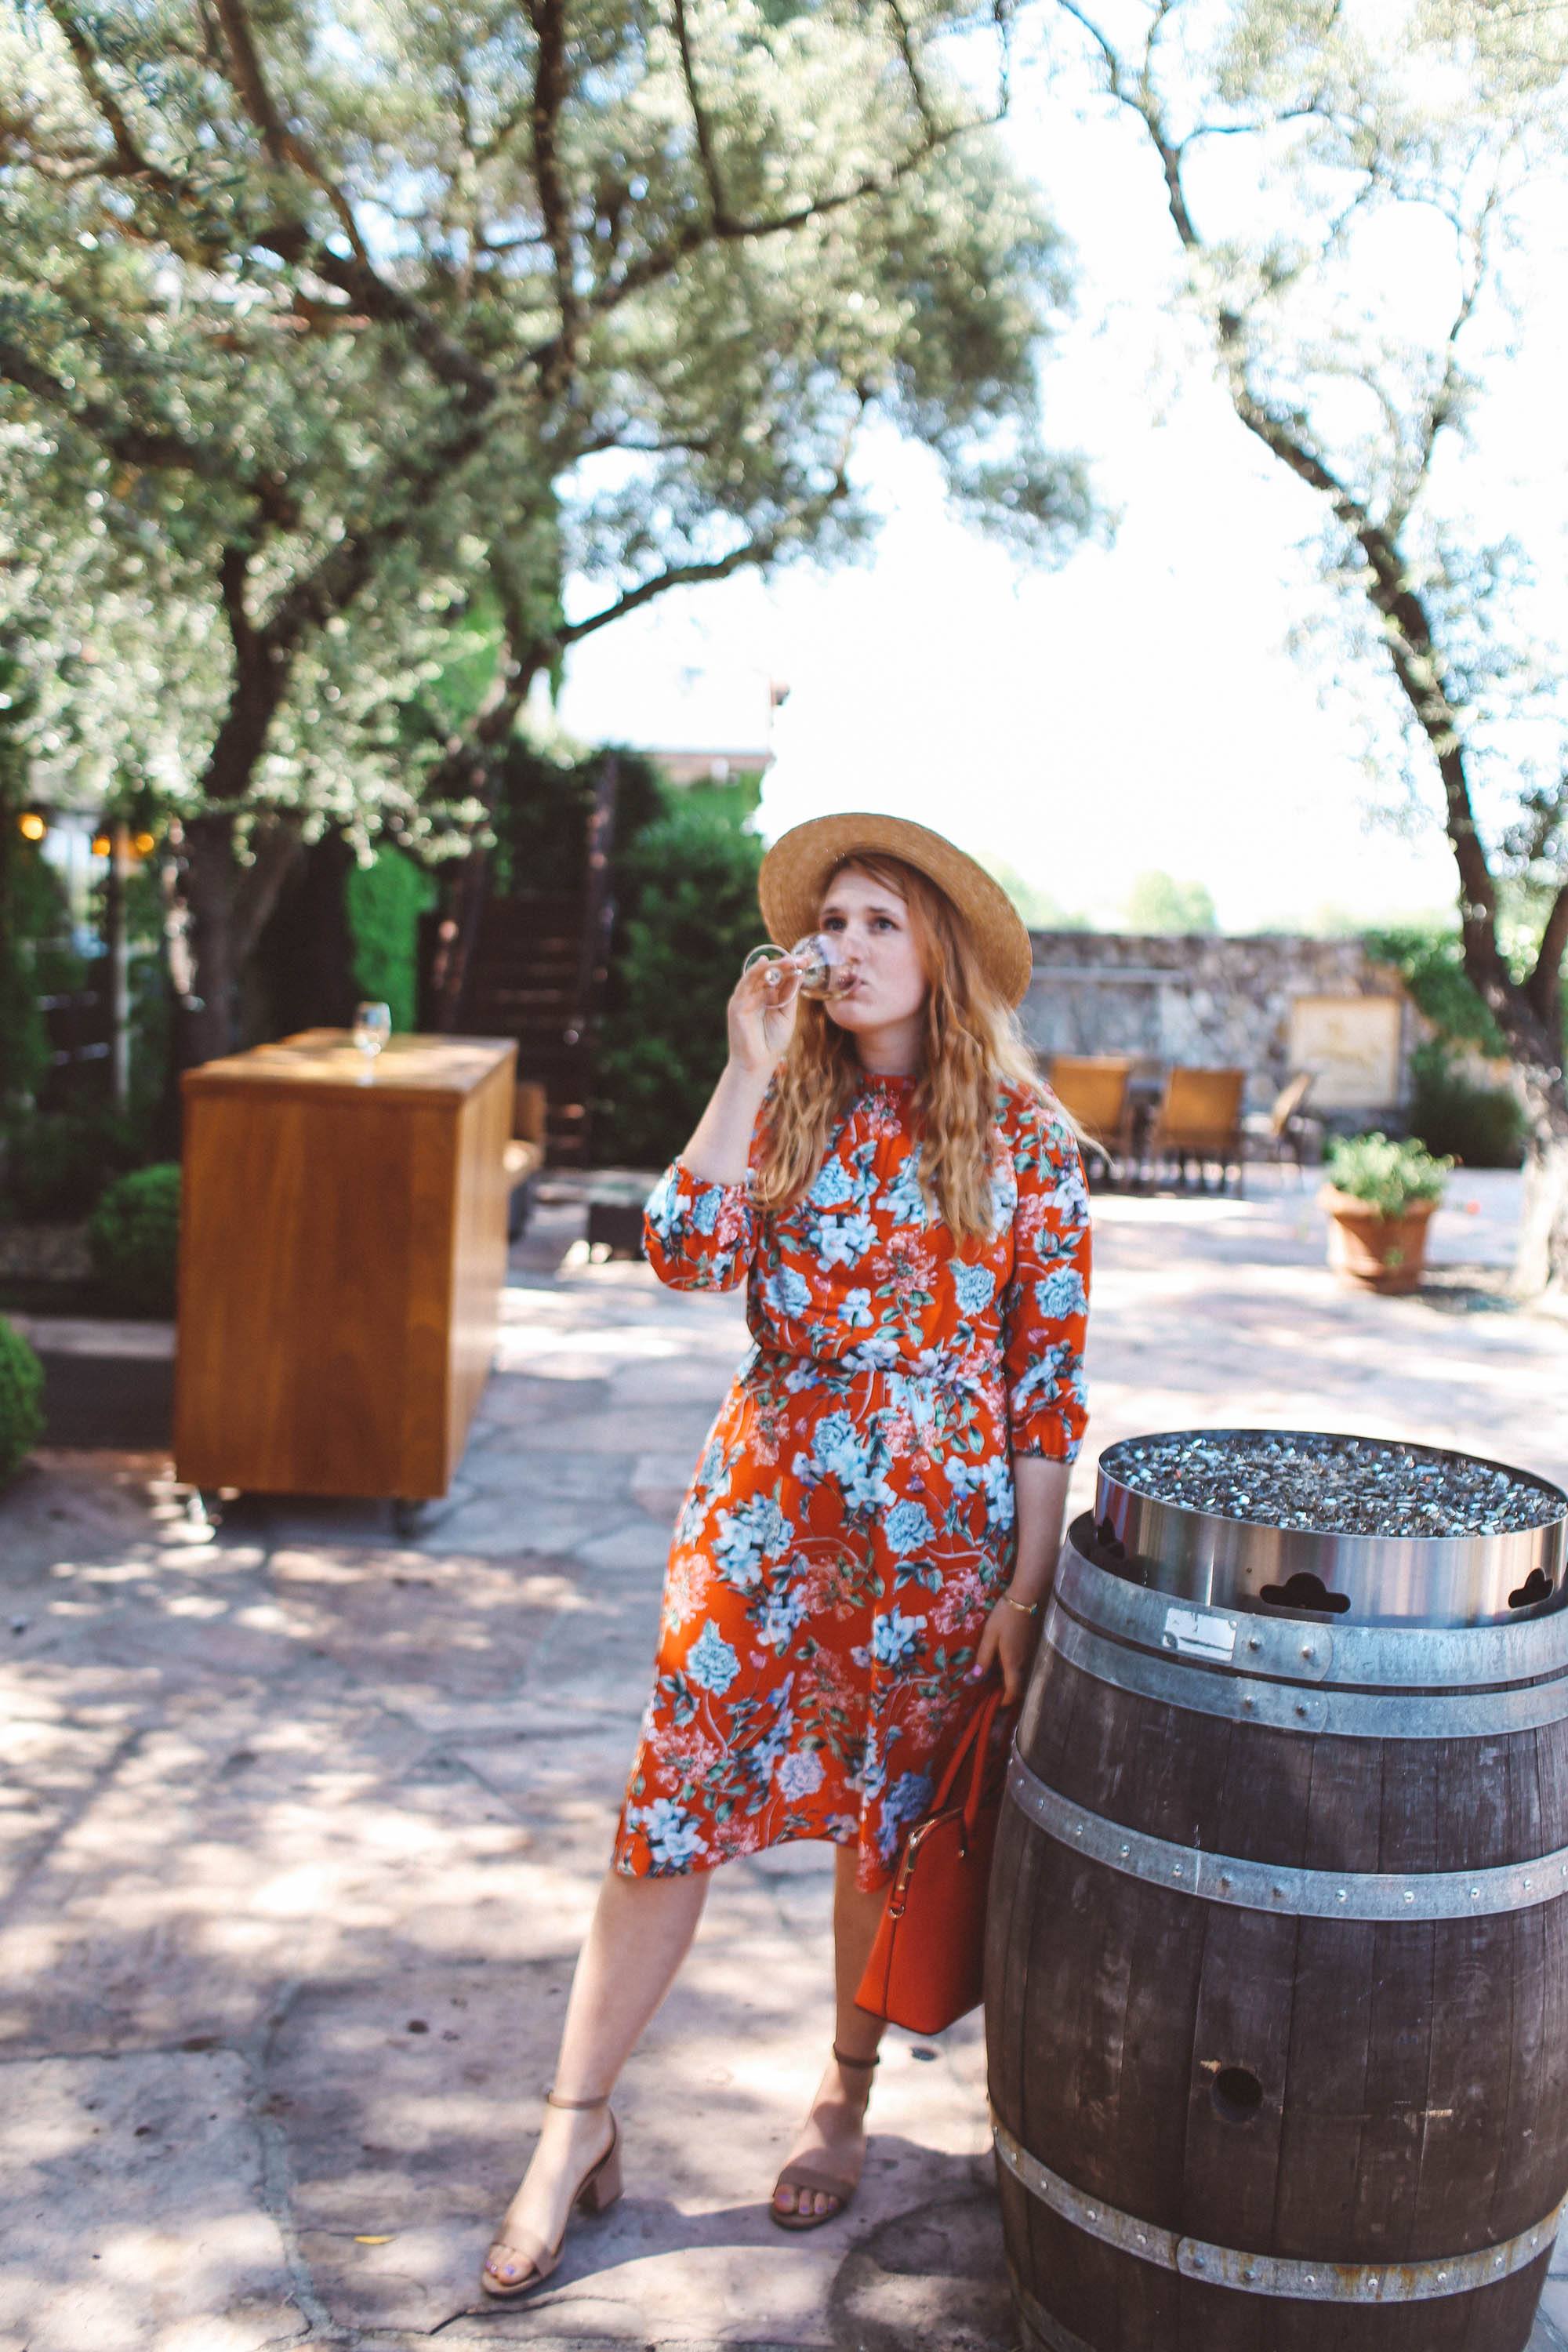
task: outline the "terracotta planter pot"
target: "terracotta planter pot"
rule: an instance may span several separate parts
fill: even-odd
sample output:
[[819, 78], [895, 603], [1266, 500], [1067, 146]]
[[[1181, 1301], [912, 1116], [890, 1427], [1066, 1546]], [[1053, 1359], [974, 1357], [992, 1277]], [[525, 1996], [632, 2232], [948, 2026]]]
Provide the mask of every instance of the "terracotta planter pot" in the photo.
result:
[[1437, 1202], [1415, 1201], [1398, 1216], [1384, 1216], [1368, 1204], [1331, 1186], [1323, 1186], [1318, 1197], [1330, 1216], [1329, 1263], [1331, 1269], [1352, 1284], [1386, 1293], [1407, 1293], [1416, 1288], [1423, 1274], [1427, 1225]]

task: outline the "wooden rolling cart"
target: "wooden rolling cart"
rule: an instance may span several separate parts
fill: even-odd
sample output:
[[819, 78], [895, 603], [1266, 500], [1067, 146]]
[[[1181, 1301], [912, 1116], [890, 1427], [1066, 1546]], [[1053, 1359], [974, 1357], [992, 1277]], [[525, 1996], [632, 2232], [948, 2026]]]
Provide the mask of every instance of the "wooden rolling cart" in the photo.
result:
[[174, 1447], [176, 1475], [206, 1497], [220, 1490], [388, 1497], [405, 1532], [421, 1503], [447, 1492], [491, 1360], [506, 1257], [509, 1180], [503, 1159], [512, 1123], [515, 1045], [506, 1040], [395, 1035], [371, 1068], [344, 1030], [314, 1030], [199, 1067], [185, 1076]]

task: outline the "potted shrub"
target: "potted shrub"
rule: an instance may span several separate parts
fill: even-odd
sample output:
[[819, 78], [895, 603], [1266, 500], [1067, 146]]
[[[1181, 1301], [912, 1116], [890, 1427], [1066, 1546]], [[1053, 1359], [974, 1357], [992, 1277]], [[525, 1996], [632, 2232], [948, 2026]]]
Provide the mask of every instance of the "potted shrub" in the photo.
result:
[[1351, 1282], [1384, 1292], [1407, 1292], [1416, 1287], [1423, 1272], [1427, 1223], [1442, 1198], [1453, 1160], [1434, 1155], [1418, 1140], [1394, 1141], [1380, 1132], [1335, 1142], [1328, 1157], [1325, 1183], [1319, 1197], [1330, 1218], [1329, 1264], [1333, 1270]]

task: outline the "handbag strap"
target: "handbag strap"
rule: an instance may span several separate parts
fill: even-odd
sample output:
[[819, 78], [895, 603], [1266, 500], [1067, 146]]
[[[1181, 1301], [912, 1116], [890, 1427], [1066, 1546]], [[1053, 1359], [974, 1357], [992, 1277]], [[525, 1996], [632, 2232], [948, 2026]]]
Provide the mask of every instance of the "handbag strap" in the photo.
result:
[[983, 1794], [985, 1767], [992, 1728], [1002, 1702], [1002, 1686], [999, 1683], [981, 1698], [966, 1723], [944, 1770], [932, 1802], [931, 1811], [939, 1811], [951, 1801], [966, 1759], [970, 1765], [969, 1784], [964, 1794], [963, 1810], [966, 1827], [973, 1828], [978, 1814]]

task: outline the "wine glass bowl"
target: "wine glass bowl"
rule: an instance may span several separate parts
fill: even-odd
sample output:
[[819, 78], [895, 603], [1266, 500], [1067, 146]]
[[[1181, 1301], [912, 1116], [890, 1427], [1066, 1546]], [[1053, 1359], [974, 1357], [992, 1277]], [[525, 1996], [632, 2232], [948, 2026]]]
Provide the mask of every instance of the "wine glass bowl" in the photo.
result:
[[770, 941], [751, 950], [742, 970], [748, 972], [760, 963], [768, 962], [767, 986], [773, 987], [786, 966], [797, 969], [801, 994], [822, 1000], [842, 992], [850, 983], [840, 942], [829, 934], [808, 934], [787, 951]]
[[384, 1003], [371, 1001], [357, 1004], [352, 1032], [353, 1041], [363, 1058], [365, 1077], [374, 1075], [374, 1062], [390, 1037], [392, 1025], [390, 1006]]

